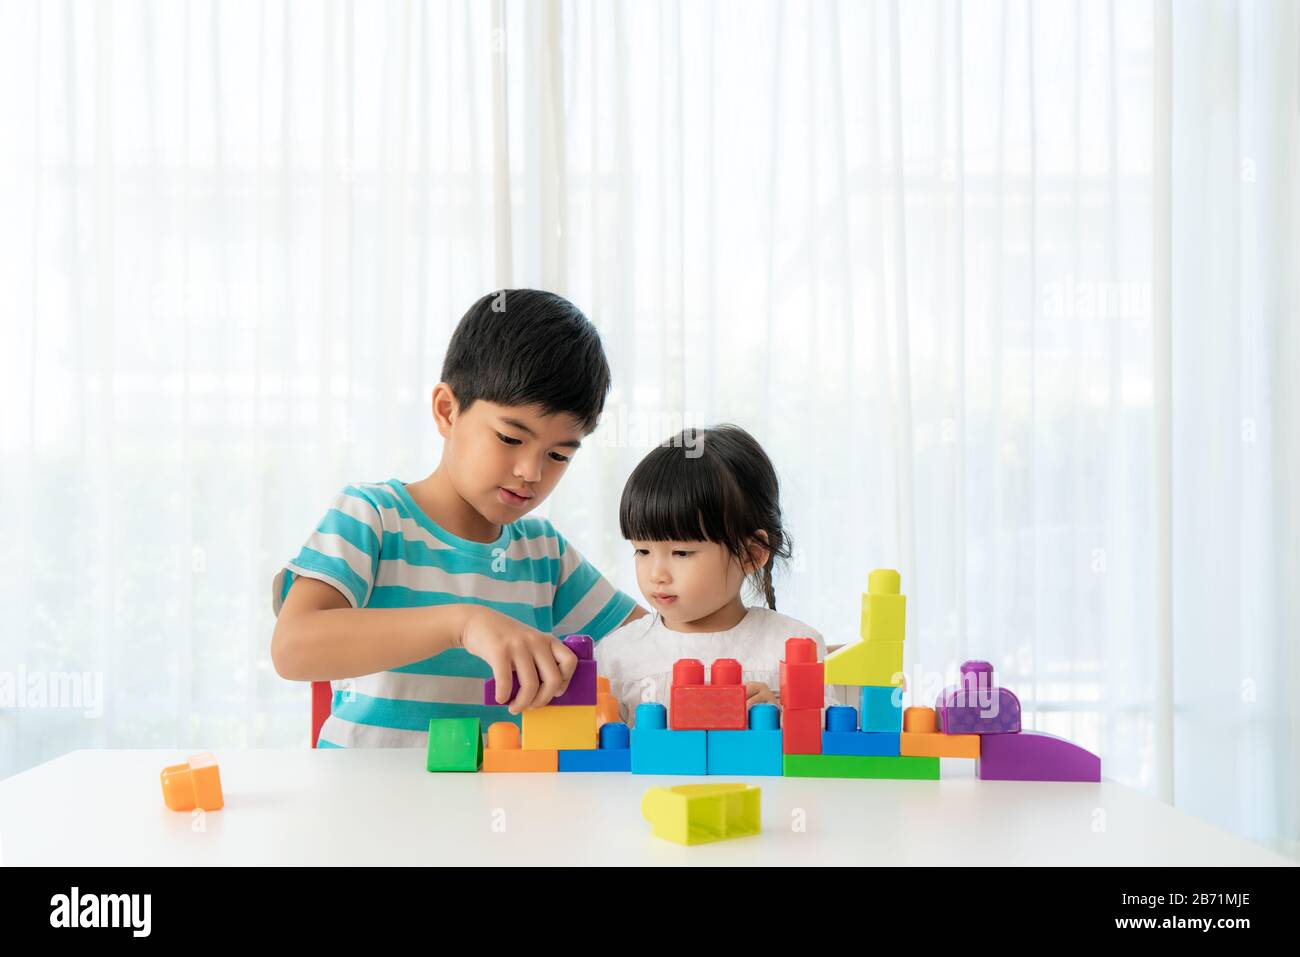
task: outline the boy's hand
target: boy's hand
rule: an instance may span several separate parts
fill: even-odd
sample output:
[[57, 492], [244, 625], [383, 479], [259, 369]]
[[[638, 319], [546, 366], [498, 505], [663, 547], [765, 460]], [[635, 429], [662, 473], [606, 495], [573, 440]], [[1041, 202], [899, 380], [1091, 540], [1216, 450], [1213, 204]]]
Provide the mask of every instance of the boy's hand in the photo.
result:
[[475, 608], [467, 617], [460, 638], [460, 647], [483, 660], [491, 667], [496, 685], [496, 702], [503, 705], [507, 703], [513, 686], [512, 672], [519, 677], [520, 692], [509, 706], [510, 714], [517, 714], [526, 708], [542, 707], [565, 691], [576, 668], [577, 658], [569, 648], [548, 634], [524, 625], [505, 615], [486, 608]]
[[768, 703], [779, 705], [779, 699], [769, 686], [761, 682], [746, 682], [746, 708], [761, 703]]

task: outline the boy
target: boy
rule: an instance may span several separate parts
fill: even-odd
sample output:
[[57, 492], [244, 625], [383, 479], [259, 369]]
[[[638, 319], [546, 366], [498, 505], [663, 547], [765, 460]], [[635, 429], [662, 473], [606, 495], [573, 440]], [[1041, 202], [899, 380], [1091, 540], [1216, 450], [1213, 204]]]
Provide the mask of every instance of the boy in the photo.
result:
[[[346, 486], [297, 557], [275, 576], [272, 598], [277, 619], [271, 657], [280, 676], [292, 680], [333, 680], [336, 688], [331, 713], [321, 730], [318, 747], [424, 747], [430, 717], [480, 715], [486, 724], [544, 705], [566, 689], [577, 659], [557, 637], [580, 632], [597, 639], [648, 612], [608, 582], [543, 518], [524, 519], [555, 488], [580, 444], [596, 427], [610, 384], [610, 371], [596, 329], [575, 305], [552, 293], [522, 289], [490, 293], [471, 306], [452, 336], [432, 401], [433, 417], [445, 444], [435, 472], [420, 481], [358, 484]], [[482, 680], [495, 677], [498, 707], [482, 704]], [[519, 677], [520, 693], [509, 703], [512, 670]]]

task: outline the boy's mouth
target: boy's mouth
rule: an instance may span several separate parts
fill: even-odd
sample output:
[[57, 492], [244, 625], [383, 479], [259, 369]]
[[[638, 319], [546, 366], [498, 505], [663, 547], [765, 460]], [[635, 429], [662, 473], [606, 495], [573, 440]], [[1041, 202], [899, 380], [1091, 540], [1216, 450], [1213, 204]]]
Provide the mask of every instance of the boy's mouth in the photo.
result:
[[514, 507], [518, 507], [527, 504], [532, 498], [533, 494], [520, 494], [504, 487], [498, 487], [498, 496], [503, 503]]

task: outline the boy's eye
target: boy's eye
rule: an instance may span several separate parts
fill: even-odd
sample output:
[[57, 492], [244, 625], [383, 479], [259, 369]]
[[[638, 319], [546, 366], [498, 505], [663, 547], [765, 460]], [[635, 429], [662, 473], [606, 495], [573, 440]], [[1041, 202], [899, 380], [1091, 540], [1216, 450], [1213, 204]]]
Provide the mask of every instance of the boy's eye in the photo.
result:
[[508, 436], [497, 431], [498, 438], [505, 444], [513, 446], [522, 444], [522, 440]]
[[562, 463], [566, 463], [569, 461], [569, 457], [553, 451], [550, 454], [553, 459], [558, 462]]

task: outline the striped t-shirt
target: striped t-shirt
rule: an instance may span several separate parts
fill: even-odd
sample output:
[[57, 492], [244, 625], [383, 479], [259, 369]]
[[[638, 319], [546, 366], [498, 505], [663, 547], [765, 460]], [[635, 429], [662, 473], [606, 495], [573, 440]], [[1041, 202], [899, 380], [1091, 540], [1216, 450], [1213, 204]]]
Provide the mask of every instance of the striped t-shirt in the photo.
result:
[[[598, 640], [619, 626], [635, 606], [634, 600], [607, 581], [545, 518], [524, 518], [503, 527], [498, 541], [484, 544], [457, 537], [438, 525], [415, 503], [400, 480], [350, 485], [343, 489], [295, 559], [278, 572], [273, 582], [272, 606], [277, 616], [296, 575], [321, 580], [338, 589], [354, 608], [392, 608], [471, 603], [488, 607], [556, 637], [580, 633]], [[322, 728], [317, 747], [425, 747], [430, 717], [479, 716], [485, 727], [496, 720], [521, 721], [502, 706], [483, 705], [483, 681], [492, 675], [486, 663], [463, 649], [453, 648], [427, 659], [379, 673], [333, 681], [331, 713]]]

